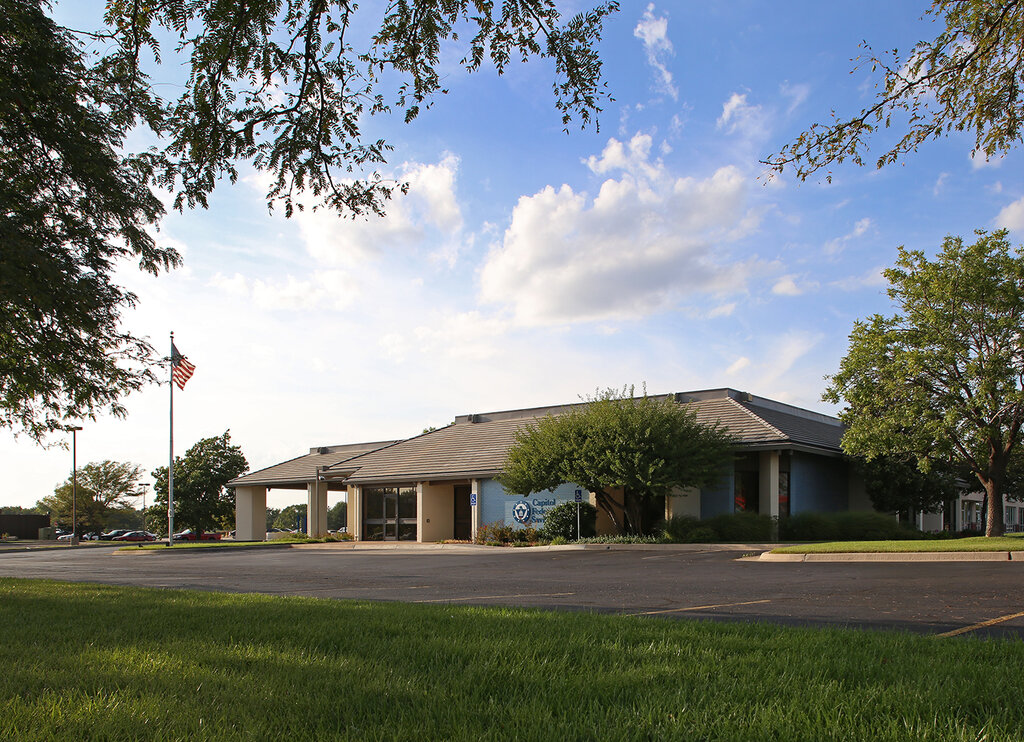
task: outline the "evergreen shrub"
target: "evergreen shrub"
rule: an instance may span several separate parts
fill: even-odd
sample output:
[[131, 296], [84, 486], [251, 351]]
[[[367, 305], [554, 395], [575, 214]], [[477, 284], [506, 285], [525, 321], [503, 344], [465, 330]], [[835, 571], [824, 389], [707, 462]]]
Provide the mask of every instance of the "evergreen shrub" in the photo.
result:
[[[552, 508], [546, 512], [542, 534], [547, 539], [563, 538], [567, 541], [574, 541], [578, 539], [577, 528], [577, 504], [573, 502], [566, 502]], [[580, 525], [582, 533], [578, 535], [583, 538], [593, 537], [596, 533], [597, 508], [589, 503], [579, 503], [579, 509]]]

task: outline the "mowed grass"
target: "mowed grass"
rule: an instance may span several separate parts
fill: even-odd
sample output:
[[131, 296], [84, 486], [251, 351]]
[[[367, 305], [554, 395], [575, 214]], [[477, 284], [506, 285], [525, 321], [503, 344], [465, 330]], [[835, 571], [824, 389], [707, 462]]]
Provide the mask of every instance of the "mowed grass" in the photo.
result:
[[1024, 727], [1022, 688], [1024, 644], [843, 630], [784, 629], [765, 625], [716, 624], [621, 616], [202, 593], [2, 579], [0, 587], [0, 740], [100, 739], [221, 740], [771, 740], [1020, 740]]
[[793, 545], [773, 549], [773, 553], [848, 553], [955, 552], [1012, 551], [1024, 551], [1024, 532], [1000, 537], [972, 537], [949, 539], [896, 540], [884, 541], [838, 541]]

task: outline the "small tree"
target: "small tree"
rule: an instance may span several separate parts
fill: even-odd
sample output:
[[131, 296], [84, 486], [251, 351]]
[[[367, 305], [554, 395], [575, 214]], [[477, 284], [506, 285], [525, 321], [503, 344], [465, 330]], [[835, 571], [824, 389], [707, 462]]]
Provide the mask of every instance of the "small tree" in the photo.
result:
[[566, 502], [551, 508], [545, 515], [542, 531], [544, 537], [549, 539], [562, 538], [568, 540], [573, 540], [594, 536], [596, 532], [596, 525], [597, 509], [589, 503], [582, 503]]
[[50, 512], [53, 520], [70, 524], [73, 509], [76, 515], [76, 527], [80, 530], [101, 530], [105, 528], [114, 514], [124, 511], [134, 513], [131, 500], [137, 495], [142, 469], [134, 464], [106, 460], [87, 464], [77, 470], [77, 496], [73, 497], [74, 484], [71, 477], [56, 487], [53, 495], [42, 498], [35, 507], [42, 512]]
[[[207, 530], [230, 526], [234, 515], [234, 493], [226, 487], [227, 482], [248, 471], [248, 464], [239, 447], [231, 445], [229, 430], [220, 436], [202, 439], [190, 448], [183, 457], [175, 457], [174, 483], [175, 487], [175, 523], [199, 532]], [[161, 467], [153, 472], [157, 504], [166, 514], [168, 497], [168, 467]]]
[[347, 527], [347, 501], [339, 501], [327, 511], [327, 526], [329, 530], [337, 531], [344, 527]]
[[[699, 423], [693, 411], [669, 398], [633, 397], [633, 387], [621, 391], [607, 390], [563, 414], [544, 418], [519, 430], [498, 479], [508, 491], [525, 494], [552, 489], [568, 481], [595, 493], [597, 505], [608, 516], [616, 530], [644, 532], [643, 505], [652, 498], [669, 494], [673, 488], [700, 487], [716, 483], [731, 462], [732, 438], [719, 426]], [[624, 492], [620, 500], [611, 493], [618, 488]]]
[[284, 507], [278, 514], [272, 524], [273, 527], [285, 530], [297, 529], [300, 518], [305, 520], [307, 513], [307, 504], [294, 504]]
[[871, 459], [885, 455], [912, 456], [924, 472], [940, 461], [963, 467], [979, 481], [987, 495], [986, 536], [1003, 534], [1003, 498], [1019, 446], [1024, 410], [1024, 255], [1019, 248], [1011, 255], [1005, 229], [991, 234], [979, 230], [977, 242], [966, 247], [960, 237], [947, 237], [937, 258], [930, 262], [922, 252], [900, 249], [896, 267], [885, 271], [897, 312], [891, 316], [875, 315], [865, 322], [857, 321], [850, 336], [850, 347], [824, 396], [827, 401], [847, 403], [840, 417], [847, 427], [842, 443], [845, 452]]

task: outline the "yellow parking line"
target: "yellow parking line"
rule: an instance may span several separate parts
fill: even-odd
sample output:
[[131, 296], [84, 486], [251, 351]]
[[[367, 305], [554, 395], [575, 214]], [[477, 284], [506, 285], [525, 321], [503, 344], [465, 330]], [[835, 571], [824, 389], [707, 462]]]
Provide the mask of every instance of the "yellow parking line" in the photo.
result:
[[681, 608], [642, 612], [629, 614], [624, 614], [633, 616], [652, 615], [677, 612], [695, 611], [718, 608], [769, 603], [770, 599], [759, 600], [740, 602], [720, 604], [686, 607]]
[[1024, 612], [1017, 612], [1019, 613], [1010, 614], [972, 625], [964, 627], [937, 635], [938, 637], [943, 638], [955, 636], [982, 628], [990, 626], [1016, 618], [1024, 617]]
[[570, 596], [576, 594], [573, 592], [558, 592], [560, 593], [531, 594], [498, 595], [482, 596], [470, 596], [458, 598], [448, 598], [432, 599], [413, 601], [415, 603], [444, 603], [461, 601], [476, 600], [507, 599], [513, 598], [536, 597], [553, 597]]

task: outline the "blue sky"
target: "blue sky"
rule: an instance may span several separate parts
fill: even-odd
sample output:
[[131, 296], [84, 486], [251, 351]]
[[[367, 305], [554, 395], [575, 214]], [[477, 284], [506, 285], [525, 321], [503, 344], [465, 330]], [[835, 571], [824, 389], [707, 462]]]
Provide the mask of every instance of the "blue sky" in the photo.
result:
[[[850, 63], [864, 38], [876, 49], [905, 48], [936, 32], [921, 3], [626, 3], [609, 21], [601, 48], [611, 95], [597, 130], [563, 132], [550, 92], [550, 68], [539, 62], [515, 66], [502, 78], [487, 70], [469, 75], [446, 63], [445, 95], [410, 125], [382, 118], [365, 122], [367, 138], [385, 137], [396, 148], [384, 173], [411, 183], [411, 194], [392, 203], [387, 219], [352, 222], [320, 212], [289, 219], [266, 211], [262, 176], [251, 171], [215, 192], [208, 210], [169, 215], [160, 235], [184, 254], [185, 267], [155, 280], [126, 265], [118, 276], [141, 300], [125, 323], [163, 350], [170, 330], [198, 371], [176, 400], [175, 451], [229, 428], [254, 470], [306, 452], [311, 446], [405, 437], [464, 413], [573, 401], [600, 388], [645, 384], [651, 393], [729, 386], [824, 412], [824, 377], [837, 369], [854, 319], [889, 309], [880, 270], [892, 263], [898, 245], [934, 253], [944, 236], [1006, 226], [1017, 243], [1024, 225], [1024, 187], [1018, 151], [993, 162], [971, 160], [971, 139], [961, 134], [927, 144], [902, 164], [881, 169], [840, 165], [832, 178], [798, 183], [788, 174], [766, 181], [760, 161], [831, 110], [853, 114], [871, 99], [877, 78]], [[128, 460], [150, 470], [167, 462], [167, 385], [128, 398], [129, 418], [84, 422], [77, 461]], [[5, 485], [0, 504], [32, 505], [70, 474], [71, 453], [38, 446], [0, 434]], [[68, 22], [89, 25], [89, 3], [66, 10]], [[302, 492], [271, 496], [277, 506], [301, 499]]]

